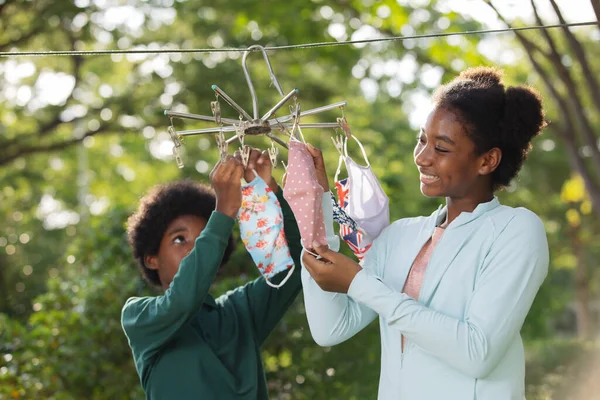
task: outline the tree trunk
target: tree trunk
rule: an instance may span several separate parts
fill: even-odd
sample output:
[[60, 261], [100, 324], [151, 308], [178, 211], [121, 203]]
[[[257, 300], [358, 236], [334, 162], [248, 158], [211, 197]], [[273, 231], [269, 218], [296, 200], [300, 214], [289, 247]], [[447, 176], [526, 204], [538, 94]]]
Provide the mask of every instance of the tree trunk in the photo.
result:
[[592, 337], [592, 325], [589, 301], [590, 297], [589, 292], [589, 283], [587, 267], [584, 255], [584, 248], [581, 241], [579, 228], [571, 228], [571, 240], [576, 260], [575, 279], [576, 310], [577, 322], [577, 333], [579, 338], [585, 340], [590, 340]]

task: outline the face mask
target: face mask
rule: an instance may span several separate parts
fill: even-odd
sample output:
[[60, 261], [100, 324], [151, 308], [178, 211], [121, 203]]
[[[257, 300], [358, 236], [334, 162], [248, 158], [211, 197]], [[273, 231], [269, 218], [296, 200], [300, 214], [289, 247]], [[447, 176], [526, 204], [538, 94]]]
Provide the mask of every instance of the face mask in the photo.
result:
[[[241, 237], [244, 244], [261, 274], [269, 285], [276, 288], [282, 286], [289, 278], [294, 269], [294, 264], [288, 246], [283, 227], [283, 217], [280, 204], [275, 195], [262, 178], [255, 173], [255, 178], [249, 183], [242, 186], [242, 204], [237, 217], [240, 228]], [[277, 274], [288, 269], [287, 277], [277, 285], [271, 284], [270, 279]]]
[[[333, 209], [333, 217], [334, 221], [341, 225], [345, 225], [355, 231], [359, 230], [359, 228], [355, 221], [354, 221], [338, 203], [333, 193], [331, 193], [331, 201]], [[344, 204], [344, 207], [347, 207], [347, 202], [344, 202], [345, 199], [342, 197], [340, 197], [340, 201]], [[345, 183], [348, 180], [344, 180]], [[338, 193], [339, 196], [339, 190]]]
[[[362, 261], [372, 244], [372, 240], [346, 213], [344, 209], [348, 204], [349, 191], [348, 188], [348, 179], [344, 179], [336, 183], [336, 187], [340, 204], [338, 204], [332, 196], [332, 200], [334, 203], [334, 219], [340, 226], [340, 236], [348, 245], [356, 256], [358, 261]], [[336, 208], [346, 216], [336, 219]]]
[[302, 244], [305, 249], [312, 249], [314, 245], [327, 246], [326, 236], [322, 206], [323, 190], [317, 179], [316, 173], [312, 157], [306, 148], [306, 144], [293, 138], [289, 143], [289, 147], [286, 185], [284, 189], [284, 197], [289, 204], [295, 216], [300, 231]]
[[372, 240], [378, 237], [382, 230], [389, 225], [389, 200], [378, 181], [373, 172], [368, 161], [365, 150], [360, 142], [355, 136], [351, 136], [358, 143], [366, 162], [366, 166], [362, 166], [358, 164], [348, 156], [347, 149], [348, 137], [344, 140], [343, 155], [340, 150], [340, 160], [335, 178], [336, 183], [341, 167], [341, 161], [344, 160], [348, 173], [348, 180], [345, 186], [347, 190], [347, 206], [343, 207], [347, 213]]

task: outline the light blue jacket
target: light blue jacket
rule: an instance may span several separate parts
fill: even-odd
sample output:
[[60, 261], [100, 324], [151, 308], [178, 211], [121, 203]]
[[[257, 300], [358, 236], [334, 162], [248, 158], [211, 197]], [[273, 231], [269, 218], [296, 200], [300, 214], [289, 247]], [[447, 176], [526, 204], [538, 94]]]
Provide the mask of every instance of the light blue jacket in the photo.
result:
[[[471, 213], [462, 213], [446, 228], [431, 257], [417, 302], [401, 291], [414, 260], [437, 226], [445, 219], [446, 209], [441, 207], [430, 216], [398, 220], [384, 230], [367, 254], [362, 271], [356, 275], [347, 294], [330, 293], [320, 289], [304, 267], [302, 271], [304, 297], [308, 320], [313, 338], [320, 346], [332, 346], [350, 338], [379, 316], [382, 345], [381, 370], [378, 399], [383, 400], [522, 400], [525, 396], [525, 362], [523, 345], [519, 332], [536, 294], [547, 274], [549, 259], [547, 239], [541, 219], [527, 209], [502, 206], [495, 197], [491, 202], [481, 204]], [[401, 347], [402, 336], [407, 337], [404, 352]], [[333, 249], [339, 246], [334, 239], [330, 241]]]

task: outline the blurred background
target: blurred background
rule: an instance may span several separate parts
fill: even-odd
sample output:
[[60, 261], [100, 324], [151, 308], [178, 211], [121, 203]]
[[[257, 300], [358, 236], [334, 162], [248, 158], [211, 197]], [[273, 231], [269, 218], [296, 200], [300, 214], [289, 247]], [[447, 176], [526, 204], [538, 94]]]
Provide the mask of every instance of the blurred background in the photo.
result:
[[[241, 52], [26, 57], [0, 57], [0, 399], [140, 399], [144, 397], [120, 323], [120, 310], [128, 296], [152, 294], [140, 279], [124, 235], [125, 222], [140, 198], [153, 184], [188, 177], [205, 182], [218, 154], [213, 135], [187, 137], [184, 143], [184, 169], [176, 168], [164, 109], [211, 115], [212, 84], [218, 85], [250, 112], [251, 100], [241, 67]], [[600, 317], [600, 220], [600, 28], [592, 26], [511, 33], [466, 35], [269, 52], [271, 62], [285, 93], [297, 87], [302, 110], [346, 100], [345, 114], [354, 133], [365, 146], [372, 165], [389, 196], [392, 219], [431, 213], [441, 201], [422, 197], [412, 157], [416, 134], [429, 112], [431, 92], [468, 66], [491, 65], [503, 68], [507, 84], [528, 83], [542, 91], [550, 125], [538, 139], [518, 179], [498, 196], [505, 205], [529, 207], [543, 219], [551, 248], [551, 269], [521, 332], [527, 344], [527, 399], [600, 399], [600, 352], [598, 344]], [[251, 0], [94, 0], [56, 1], [0, 0], [0, 51], [213, 48], [244, 48], [254, 43], [273, 46], [329, 41], [339, 41], [599, 20], [600, 6], [597, 0], [338, 0], [255, 1]], [[376, 322], [348, 342], [333, 348], [319, 348], [310, 338], [301, 296], [263, 349], [272, 399], [376, 399], [381, 344]], [[259, 275], [241, 244], [212, 289], [215, 295]], [[279, 99], [260, 54], [252, 53], [249, 64], [262, 114]], [[338, 155], [330, 139], [335, 131], [304, 130], [306, 139], [324, 151], [331, 184]], [[177, 130], [215, 126], [187, 120], [175, 120]], [[339, 109], [303, 121], [333, 122], [340, 114]], [[253, 137], [246, 142], [266, 149], [269, 141]], [[237, 118], [237, 114], [222, 101], [223, 116]], [[350, 154], [360, 158], [358, 148], [350, 141]]]

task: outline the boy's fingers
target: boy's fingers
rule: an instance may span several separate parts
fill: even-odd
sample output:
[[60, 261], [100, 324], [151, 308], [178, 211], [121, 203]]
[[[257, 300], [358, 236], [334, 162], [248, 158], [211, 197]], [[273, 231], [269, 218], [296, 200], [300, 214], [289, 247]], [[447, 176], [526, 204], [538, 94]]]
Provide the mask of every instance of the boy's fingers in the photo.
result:
[[221, 175], [225, 178], [230, 178], [233, 174], [236, 169], [236, 168], [240, 167], [241, 169], [241, 161], [237, 158], [231, 155], [228, 155], [225, 161], [220, 169], [221, 171]]
[[266, 165], [270, 165], [271, 163], [269, 154], [267, 150], [265, 150], [261, 152], [257, 162], [260, 166]]
[[261, 154], [259, 149], [254, 148], [250, 148], [250, 153], [247, 165], [247, 169], [251, 170], [256, 168], [257, 162]]

